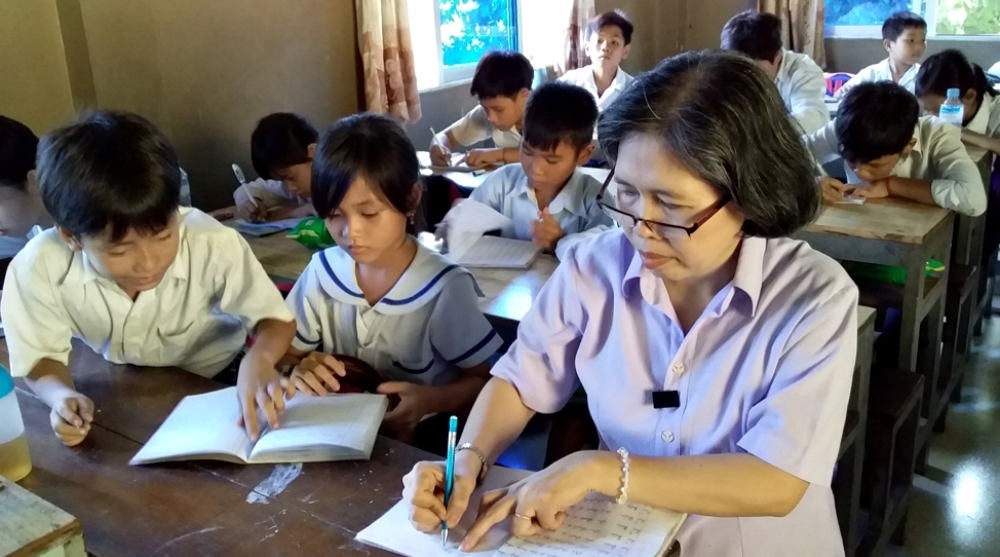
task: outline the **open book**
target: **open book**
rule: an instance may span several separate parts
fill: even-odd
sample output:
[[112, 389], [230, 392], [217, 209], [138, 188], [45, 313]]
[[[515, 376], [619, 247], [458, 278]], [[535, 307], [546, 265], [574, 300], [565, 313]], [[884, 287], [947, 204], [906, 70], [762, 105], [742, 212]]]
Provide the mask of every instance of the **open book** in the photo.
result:
[[466, 199], [453, 207], [444, 218], [443, 225], [446, 231], [446, 239], [449, 258], [459, 264], [469, 268], [505, 268], [528, 269], [542, 250], [531, 242], [508, 238], [484, 235], [488, 232], [497, 231], [509, 231], [513, 229], [513, 221], [485, 204]]
[[218, 460], [236, 463], [282, 463], [345, 460], [366, 460], [370, 458], [378, 430], [387, 407], [387, 399], [384, 395], [364, 394], [339, 394], [317, 397], [300, 394], [287, 401], [285, 412], [280, 416], [278, 429], [265, 429], [256, 443], [250, 441], [243, 427], [236, 425], [240, 413], [235, 386], [205, 394], [188, 396], [181, 401], [151, 438], [130, 461], [131, 465], [181, 460]]
[[258, 223], [254, 223], [241, 219], [233, 221], [233, 227], [243, 235], [253, 237], [260, 237], [294, 229], [304, 219], [300, 217], [295, 217], [276, 221], [271, 221]]
[[[636, 505], [617, 505], [611, 500], [592, 494], [570, 509], [561, 528], [553, 532], [546, 532], [529, 539], [511, 538], [508, 520], [495, 526], [473, 552], [478, 555], [497, 557], [593, 557], [623, 556], [634, 557], [659, 557], [665, 554], [674, 541], [687, 515]], [[401, 501], [375, 522], [357, 534], [357, 541], [408, 557], [440, 557], [464, 554], [458, 548], [465, 534], [474, 522], [482, 493], [511, 484], [527, 476], [531, 472], [493, 467], [481, 486], [474, 491], [466, 514], [458, 526], [450, 531], [448, 547], [442, 547], [440, 535], [419, 533], [410, 523], [405, 503]]]

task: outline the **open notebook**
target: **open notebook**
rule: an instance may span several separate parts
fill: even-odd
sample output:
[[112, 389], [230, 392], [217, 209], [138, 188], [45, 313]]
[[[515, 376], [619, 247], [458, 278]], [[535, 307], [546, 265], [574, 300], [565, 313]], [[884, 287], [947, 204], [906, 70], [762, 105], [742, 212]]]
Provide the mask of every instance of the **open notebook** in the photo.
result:
[[243, 235], [253, 237], [260, 237], [294, 229], [304, 219], [296, 217], [282, 220], [254, 223], [241, 219], [233, 221], [232, 226]]
[[530, 242], [507, 238], [484, 235], [488, 232], [497, 231], [508, 231], [513, 229], [513, 221], [485, 204], [467, 199], [453, 207], [446, 216], [444, 222], [449, 258], [459, 264], [469, 268], [529, 268], [541, 251], [539, 247]]
[[[473, 554], [495, 557], [659, 557], [665, 554], [675, 539], [687, 515], [636, 505], [618, 505], [607, 499], [593, 494], [569, 510], [563, 526], [555, 532], [544, 533], [527, 540], [510, 537], [509, 521], [496, 525]], [[475, 511], [469, 510], [458, 527], [451, 530], [448, 545], [442, 548], [440, 534], [424, 534], [415, 530], [409, 522], [407, 509], [403, 502], [399, 502], [377, 521], [357, 534], [357, 541], [408, 557], [440, 557], [466, 554], [459, 551], [458, 547], [465, 533], [475, 520]], [[477, 510], [482, 493], [514, 483], [531, 473], [493, 466], [484, 482], [474, 493], [468, 508]]]
[[282, 463], [345, 460], [366, 460], [370, 457], [378, 430], [387, 407], [387, 399], [384, 395], [364, 394], [337, 394], [320, 397], [299, 394], [288, 401], [278, 429], [265, 429], [256, 443], [251, 442], [243, 428], [237, 425], [239, 410], [235, 386], [205, 394], [188, 396], [181, 401], [151, 438], [130, 461], [131, 465], [180, 460], [218, 460], [236, 463]]

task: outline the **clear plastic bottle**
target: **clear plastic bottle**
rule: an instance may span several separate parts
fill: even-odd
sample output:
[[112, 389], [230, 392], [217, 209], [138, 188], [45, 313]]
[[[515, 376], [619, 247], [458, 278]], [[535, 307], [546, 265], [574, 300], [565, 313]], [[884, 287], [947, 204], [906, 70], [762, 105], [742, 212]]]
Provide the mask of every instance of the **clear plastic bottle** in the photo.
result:
[[945, 101], [941, 106], [939, 110], [939, 118], [944, 121], [953, 124], [960, 128], [964, 126], [964, 106], [960, 98], [960, 90], [957, 88], [951, 88], [947, 90], [947, 97]]
[[192, 206], [191, 202], [190, 185], [188, 174], [187, 174], [182, 167], [180, 170], [181, 174], [181, 184], [180, 205], [186, 207]]
[[6, 369], [0, 367], [0, 474], [13, 481], [19, 481], [29, 474], [32, 468], [27, 440], [22, 419], [17, 400], [12, 377]]

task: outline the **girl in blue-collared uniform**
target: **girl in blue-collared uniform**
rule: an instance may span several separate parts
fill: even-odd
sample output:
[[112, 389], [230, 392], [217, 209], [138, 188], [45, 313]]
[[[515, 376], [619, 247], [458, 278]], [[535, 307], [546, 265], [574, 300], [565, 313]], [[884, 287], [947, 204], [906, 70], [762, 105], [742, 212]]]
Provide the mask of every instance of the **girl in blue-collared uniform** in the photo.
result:
[[[472, 274], [415, 241], [413, 226], [422, 193], [416, 152], [401, 128], [389, 118], [372, 114], [359, 114], [340, 119], [322, 136], [312, 166], [312, 202], [338, 245], [316, 254], [288, 296], [288, 303], [297, 318], [297, 332], [291, 355], [301, 359], [291, 376], [296, 388], [315, 395], [338, 390], [344, 366], [330, 354], [353, 356], [372, 366], [383, 377], [378, 392], [399, 398], [383, 420], [383, 432], [410, 443], [424, 416], [467, 412], [488, 378], [488, 358], [501, 346], [501, 340], [477, 306], [479, 291]], [[444, 441], [444, 431], [426, 433]]]

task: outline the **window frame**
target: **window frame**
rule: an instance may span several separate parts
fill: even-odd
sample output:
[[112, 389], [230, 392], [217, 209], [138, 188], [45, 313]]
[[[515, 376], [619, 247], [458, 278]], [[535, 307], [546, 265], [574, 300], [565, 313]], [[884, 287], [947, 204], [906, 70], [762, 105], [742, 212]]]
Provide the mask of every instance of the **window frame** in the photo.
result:
[[[991, 41], [1000, 42], [1000, 34], [992, 35], [941, 34], [936, 32], [937, 24], [937, 8], [938, 0], [922, 0], [922, 9], [916, 11], [927, 23], [927, 39], [939, 39], [976, 42]], [[881, 25], [824, 25], [824, 38], [839, 39], [881, 39]]]
[[[417, 88], [422, 91], [451, 86], [472, 80], [477, 63], [462, 64], [457, 66], [446, 67], [443, 60], [443, 44], [441, 40], [441, 22], [440, 1], [432, 0], [435, 22], [435, 43], [436, 59], [438, 70], [438, 82], [436, 86], [423, 89]], [[520, 0], [504, 0], [513, 4], [515, 24], [517, 28], [515, 36], [517, 51], [522, 53], [523, 37], [523, 12]]]

